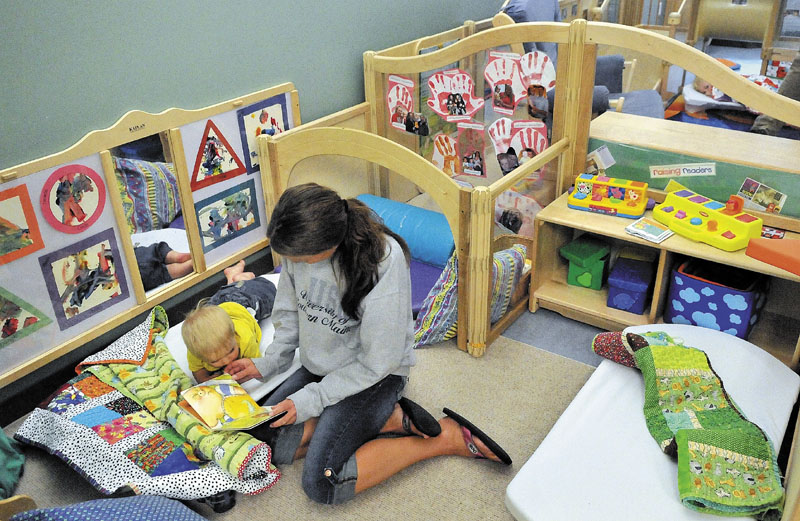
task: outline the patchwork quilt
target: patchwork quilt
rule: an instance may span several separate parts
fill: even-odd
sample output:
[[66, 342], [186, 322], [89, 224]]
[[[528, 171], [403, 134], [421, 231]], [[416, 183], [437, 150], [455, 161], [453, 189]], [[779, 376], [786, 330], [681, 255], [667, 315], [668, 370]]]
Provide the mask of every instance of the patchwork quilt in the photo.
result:
[[652, 332], [641, 335], [629, 334], [622, 336], [624, 346], [633, 356], [644, 377], [645, 387], [644, 414], [648, 430], [665, 453], [678, 458], [678, 487], [682, 504], [693, 510], [727, 516], [755, 516], [759, 519], [780, 519], [782, 510], [784, 491], [774, 448], [770, 439], [761, 428], [749, 421], [727, 393], [722, 381], [712, 368], [705, 351], [681, 345], [664, 332]]
[[158, 305], [141, 324], [102, 351], [86, 359], [77, 366], [78, 375], [57, 390], [51, 398], [31, 413], [14, 435], [17, 440], [39, 447], [61, 458], [105, 495], [129, 488], [138, 494], [159, 495], [177, 499], [199, 499], [227, 490], [250, 494], [260, 493], [276, 483], [281, 474], [271, 463], [271, 448], [245, 432], [212, 432], [177, 405], [181, 391], [191, 386], [191, 382], [172, 357], [164, 341], [168, 326], [165, 311]]

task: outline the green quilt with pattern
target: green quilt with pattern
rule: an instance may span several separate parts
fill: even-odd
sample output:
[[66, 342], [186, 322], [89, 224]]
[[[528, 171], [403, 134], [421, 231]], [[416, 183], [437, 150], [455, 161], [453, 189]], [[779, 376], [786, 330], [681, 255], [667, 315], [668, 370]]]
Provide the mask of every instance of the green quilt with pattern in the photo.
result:
[[711, 366], [706, 353], [698, 349], [680, 345], [664, 332], [652, 332], [641, 335], [624, 334], [624, 342], [643, 374], [645, 385], [644, 414], [649, 431], [664, 452], [678, 459], [678, 485], [681, 501], [688, 508], [703, 512], [726, 516], [754, 516], [760, 519], [780, 519], [784, 499], [784, 490], [773, 444], [764, 431], [749, 421], [727, 393], [722, 382]]

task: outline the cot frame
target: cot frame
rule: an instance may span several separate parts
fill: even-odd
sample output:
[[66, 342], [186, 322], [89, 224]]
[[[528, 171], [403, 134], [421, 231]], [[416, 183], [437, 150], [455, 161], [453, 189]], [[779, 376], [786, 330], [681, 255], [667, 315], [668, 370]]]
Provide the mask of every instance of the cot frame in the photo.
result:
[[[489, 203], [489, 191], [484, 187], [472, 189], [461, 186], [424, 158], [389, 140], [363, 130], [342, 128], [311, 127], [294, 129], [275, 137], [260, 137], [259, 149], [262, 164], [270, 164], [271, 177], [266, 178], [266, 169], [262, 170], [265, 201], [269, 201], [271, 212], [280, 194], [291, 185], [290, 178], [294, 167], [303, 160], [314, 156], [336, 155], [357, 158], [394, 172], [419, 186], [434, 199], [441, 209], [452, 231], [459, 259], [469, 259], [469, 267], [458, 271], [458, 302], [470, 302], [471, 296], [482, 293], [470, 290], [474, 284], [481, 283], [474, 273], [486, 270], [492, 260], [474, 255], [475, 251], [487, 252], [508, 247], [516, 241], [526, 245], [528, 259], [532, 258], [533, 242], [531, 238], [513, 235], [501, 237], [491, 249], [490, 244], [479, 244], [469, 238], [475, 236], [489, 240], [492, 222], [493, 210]], [[483, 355], [486, 346], [468, 342], [470, 332], [476, 324], [487, 322], [472, 314], [477, 306], [459, 305], [457, 345], [477, 357]], [[527, 306], [526, 291], [529, 284], [526, 280], [511, 298], [511, 308], [491, 331], [493, 341]], [[488, 316], [488, 298], [478, 311]], [[280, 255], [272, 252], [274, 265], [280, 264]]]

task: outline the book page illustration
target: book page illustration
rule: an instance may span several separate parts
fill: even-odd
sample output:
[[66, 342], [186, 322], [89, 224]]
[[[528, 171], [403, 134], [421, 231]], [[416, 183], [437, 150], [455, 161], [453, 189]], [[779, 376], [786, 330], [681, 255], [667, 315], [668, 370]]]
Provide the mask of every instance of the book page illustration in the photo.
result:
[[237, 382], [227, 377], [223, 379], [213, 379], [190, 388], [183, 392], [182, 396], [203, 423], [213, 430], [242, 430], [251, 428], [270, 418], [270, 409], [258, 405]]

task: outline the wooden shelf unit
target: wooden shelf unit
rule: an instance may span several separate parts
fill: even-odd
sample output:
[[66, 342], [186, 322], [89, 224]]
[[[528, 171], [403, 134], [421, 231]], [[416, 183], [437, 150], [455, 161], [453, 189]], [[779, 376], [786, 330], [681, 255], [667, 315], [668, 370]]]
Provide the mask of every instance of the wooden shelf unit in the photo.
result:
[[[748, 340], [764, 349], [796, 371], [800, 362], [800, 315], [793, 300], [800, 290], [800, 277], [782, 269], [747, 256], [744, 250], [728, 252], [675, 234], [658, 245], [627, 234], [623, 229], [634, 220], [571, 209], [567, 205], [566, 193], [538, 213], [536, 218], [534, 270], [531, 285], [532, 297], [529, 310], [534, 311], [540, 307], [556, 311], [564, 316], [608, 330], [620, 330], [629, 326], [662, 322], [668, 294], [671, 270], [688, 258], [697, 258], [737, 267], [766, 275], [771, 278], [771, 287], [765, 307]], [[599, 291], [566, 284], [568, 262], [559, 255], [559, 248], [585, 233], [589, 233], [604, 239], [612, 245], [612, 254], [625, 246], [634, 245], [655, 251], [657, 258], [657, 267], [644, 314], [638, 315], [606, 306], [608, 292], [607, 283]], [[788, 239], [800, 239], [800, 234], [787, 233]]]

